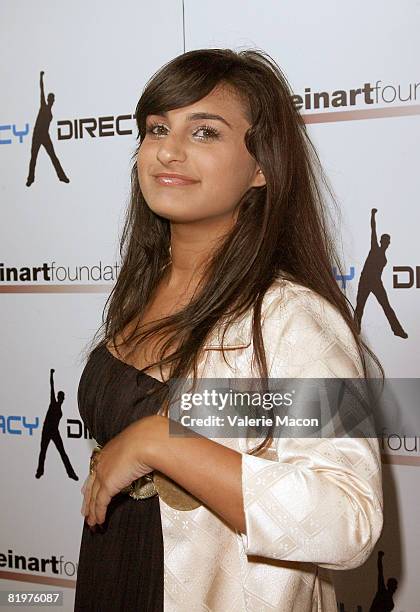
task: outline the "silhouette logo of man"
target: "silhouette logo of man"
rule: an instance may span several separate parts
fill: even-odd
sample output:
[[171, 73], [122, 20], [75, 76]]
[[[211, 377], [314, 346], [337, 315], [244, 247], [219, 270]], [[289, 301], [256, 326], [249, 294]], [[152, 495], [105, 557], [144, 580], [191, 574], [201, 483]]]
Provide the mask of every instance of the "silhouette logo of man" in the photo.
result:
[[374, 294], [382, 308], [388, 320], [392, 330], [395, 335], [403, 338], [409, 337], [402, 327], [395, 312], [389, 302], [388, 297], [381, 278], [383, 270], [387, 262], [385, 253], [390, 243], [390, 234], [381, 234], [380, 244], [378, 244], [376, 229], [376, 218], [377, 208], [371, 209], [371, 247], [363, 268], [361, 274], [358, 287], [357, 300], [354, 318], [360, 334], [362, 317], [365, 305], [370, 293]]
[[53, 93], [49, 93], [47, 97], [47, 103], [45, 99], [44, 86], [43, 79], [44, 71], [40, 71], [40, 107], [34, 128], [32, 137], [31, 156], [29, 167], [29, 171], [26, 184], [28, 187], [35, 181], [35, 167], [39, 149], [43, 145], [52, 162], [57, 174], [59, 180], [66, 183], [70, 182], [64, 171], [56, 154], [49, 133], [49, 128], [52, 118], [52, 114], [51, 109], [54, 103], [55, 97]]
[[44, 465], [47, 448], [51, 440], [54, 442], [59, 452], [69, 477], [78, 481], [78, 477], [74, 471], [69, 459], [65, 451], [62, 439], [58, 428], [62, 415], [61, 407], [65, 397], [64, 391], [58, 391], [57, 398], [55, 397], [54, 382], [53, 377], [55, 370], [51, 368], [50, 373], [50, 404], [43, 425], [41, 440], [41, 446], [39, 455], [38, 466], [36, 474], [36, 478], [40, 478], [44, 472]]
[[370, 608], [368, 612], [390, 612], [394, 607], [393, 595], [397, 588], [398, 583], [397, 579], [392, 577], [387, 580], [387, 584], [385, 585], [382, 560], [384, 555], [384, 551], [379, 551], [377, 561], [378, 577], [377, 590]]

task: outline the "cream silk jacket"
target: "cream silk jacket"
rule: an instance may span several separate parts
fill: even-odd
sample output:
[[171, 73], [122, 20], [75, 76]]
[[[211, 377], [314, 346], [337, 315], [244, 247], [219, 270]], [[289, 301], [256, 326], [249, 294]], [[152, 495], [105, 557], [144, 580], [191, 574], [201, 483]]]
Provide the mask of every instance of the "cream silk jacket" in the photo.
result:
[[[176, 511], [159, 499], [162, 521], [164, 548], [165, 612], [336, 612], [337, 608], [334, 588], [328, 570], [345, 570], [360, 566], [367, 560], [381, 533], [383, 521], [383, 506], [380, 450], [377, 438], [287, 438], [276, 438], [262, 456], [248, 455], [246, 451], [257, 446], [258, 440], [241, 438], [216, 440], [242, 453], [242, 480], [246, 535], [232, 528], [204, 505], [190, 511]], [[280, 279], [274, 282], [263, 299], [262, 327], [269, 377], [359, 378], [364, 375], [353, 337], [338, 311], [313, 291], [293, 282]], [[259, 375], [251, 365], [252, 349], [251, 308], [241, 319], [229, 325], [224, 338], [225, 355], [229, 366], [224, 361], [221, 349], [222, 324], [207, 342], [197, 373], [204, 378], [253, 378]]]

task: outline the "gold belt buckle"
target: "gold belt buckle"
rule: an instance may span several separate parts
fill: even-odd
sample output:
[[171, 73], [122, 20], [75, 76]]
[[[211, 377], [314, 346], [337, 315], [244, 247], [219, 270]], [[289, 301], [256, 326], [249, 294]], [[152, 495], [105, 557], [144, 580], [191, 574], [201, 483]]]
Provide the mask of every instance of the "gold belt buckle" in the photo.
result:
[[[154, 471], [135, 480], [129, 485], [123, 488], [121, 492], [126, 493], [135, 500], [140, 500], [149, 498], [157, 495], [169, 506], [177, 510], [186, 511], [195, 509], [202, 505], [200, 501], [179, 485], [165, 475], [157, 471]], [[100, 444], [93, 449], [90, 459], [90, 465], [89, 470], [91, 474], [95, 471], [98, 456], [102, 448]]]
[[169, 506], [174, 509], [182, 511], [189, 511], [197, 508], [202, 505], [200, 501], [179, 485], [165, 475], [157, 471], [154, 471], [153, 476], [154, 485], [160, 498]]

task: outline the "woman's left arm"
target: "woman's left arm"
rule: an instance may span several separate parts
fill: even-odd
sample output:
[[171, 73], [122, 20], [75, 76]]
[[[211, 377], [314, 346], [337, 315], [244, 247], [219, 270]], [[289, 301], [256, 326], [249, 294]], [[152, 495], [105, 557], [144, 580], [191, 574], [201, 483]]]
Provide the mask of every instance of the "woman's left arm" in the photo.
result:
[[[383, 524], [383, 500], [381, 459], [379, 443], [369, 414], [363, 419], [366, 406], [361, 404], [337, 403], [333, 398], [332, 409], [325, 437], [283, 435], [276, 440], [277, 462], [249, 454], [242, 455], [242, 478], [246, 532], [241, 534], [244, 550], [247, 555], [259, 555], [274, 559], [296, 562], [309, 562], [331, 569], [351, 569], [362, 565], [370, 555], [381, 533]], [[266, 322], [266, 337], [268, 341], [268, 367], [272, 378], [288, 377], [318, 380], [335, 379], [331, 388], [338, 382], [341, 387], [347, 379], [357, 379], [356, 388], [360, 388], [363, 371], [360, 357], [353, 337], [341, 314], [328, 302], [313, 292], [304, 291], [284, 306], [274, 301]], [[341, 432], [335, 437], [328, 432], [332, 423]], [[349, 416], [352, 423], [361, 430], [345, 428]], [[321, 418], [329, 413], [321, 411]], [[328, 407], [328, 401], [320, 405]]]

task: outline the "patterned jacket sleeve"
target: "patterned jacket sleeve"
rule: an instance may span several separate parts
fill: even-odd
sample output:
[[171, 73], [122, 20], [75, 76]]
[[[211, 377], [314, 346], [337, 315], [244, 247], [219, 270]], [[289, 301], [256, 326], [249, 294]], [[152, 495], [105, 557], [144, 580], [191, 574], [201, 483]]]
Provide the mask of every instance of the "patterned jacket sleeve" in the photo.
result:
[[[378, 440], [374, 437], [337, 437], [311, 438], [281, 437], [274, 440], [276, 451], [274, 460], [242, 453], [242, 484], [247, 534], [240, 534], [246, 554], [281, 560], [309, 562], [331, 569], [350, 569], [362, 565], [370, 555], [382, 531], [383, 515], [381, 460]], [[354, 340], [340, 313], [323, 298], [308, 289], [287, 300], [287, 306], [279, 299], [273, 299], [264, 318], [263, 332], [270, 378], [312, 378], [362, 378], [361, 364]]]

